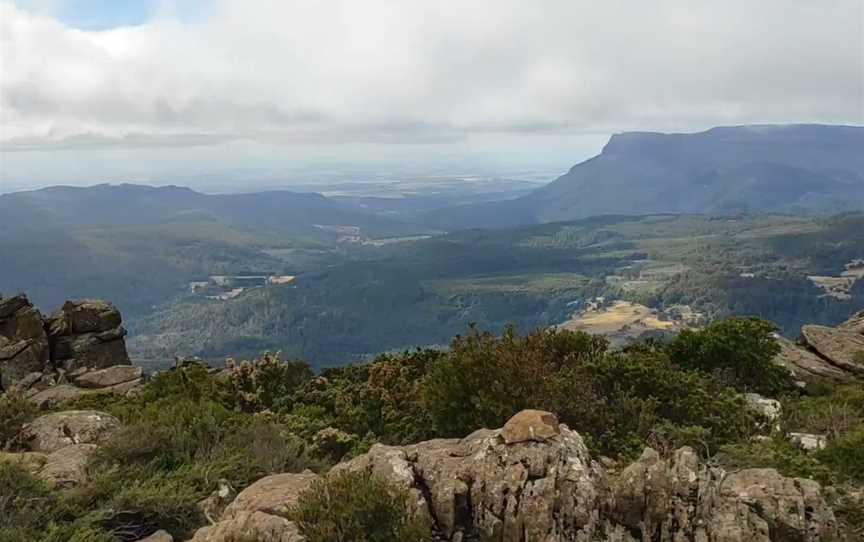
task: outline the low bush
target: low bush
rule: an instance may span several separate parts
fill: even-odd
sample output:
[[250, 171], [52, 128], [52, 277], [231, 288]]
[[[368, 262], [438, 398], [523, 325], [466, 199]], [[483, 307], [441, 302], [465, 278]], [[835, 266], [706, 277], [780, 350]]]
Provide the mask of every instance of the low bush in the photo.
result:
[[290, 515], [309, 542], [388, 542], [395, 541], [420, 542], [432, 539], [430, 526], [422, 520], [413, 516], [409, 507], [409, 497], [407, 491], [389, 484], [367, 472], [347, 472], [319, 480], [300, 496], [297, 506], [290, 511]]
[[780, 346], [773, 337], [776, 327], [768, 321], [757, 318], [730, 318], [696, 330], [684, 330], [666, 347], [673, 362], [685, 369], [692, 369], [715, 374], [740, 391], [773, 395], [790, 387], [790, 374], [771, 360], [780, 352]]
[[16, 394], [8, 393], [0, 394], [0, 451], [17, 447], [19, 444], [18, 440], [23, 426], [34, 418], [39, 410], [30, 402]]

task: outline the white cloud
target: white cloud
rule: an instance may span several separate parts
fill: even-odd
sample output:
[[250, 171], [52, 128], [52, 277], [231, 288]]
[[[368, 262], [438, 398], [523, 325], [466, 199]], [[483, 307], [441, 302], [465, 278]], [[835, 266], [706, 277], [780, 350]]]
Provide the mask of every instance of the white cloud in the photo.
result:
[[395, 0], [354, 1], [222, 0], [200, 22], [179, 22], [167, 1], [146, 24], [97, 32], [78, 31], [51, 17], [5, 4], [0, 5], [0, 140], [5, 150], [26, 149], [200, 145], [237, 139], [266, 143], [453, 142], [472, 134], [497, 133], [607, 132], [632, 129], [689, 130], [720, 124], [805, 121], [861, 124], [864, 117], [864, 1], [813, 2], [801, 0], [672, 1], [480, 0], [463, 1]]

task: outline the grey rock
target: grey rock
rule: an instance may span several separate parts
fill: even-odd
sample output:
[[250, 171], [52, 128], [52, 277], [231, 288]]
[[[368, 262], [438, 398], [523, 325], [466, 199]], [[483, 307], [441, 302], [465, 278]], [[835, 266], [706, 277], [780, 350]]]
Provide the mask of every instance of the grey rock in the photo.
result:
[[103, 388], [113, 386], [142, 378], [144, 370], [140, 367], [129, 365], [117, 365], [108, 368], [85, 372], [73, 378], [74, 385], [86, 388]]
[[50, 453], [75, 444], [98, 444], [108, 439], [120, 426], [120, 422], [115, 417], [103, 412], [87, 410], [57, 412], [41, 416], [26, 426], [24, 430], [25, 441], [29, 444], [31, 450], [37, 452]]
[[38, 473], [38, 476], [53, 486], [67, 488], [86, 482], [88, 478], [87, 465], [92, 455], [97, 449], [98, 445], [82, 443], [66, 446], [49, 454], [44, 465]]
[[864, 365], [856, 359], [859, 355], [864, 355], [864, 336], [850, 331], [815, 325], [804, 325], [802, 329], [802, 335], [808, 346], [819, 355], [841, 369], [852, 373], [858, 376], [864, 376]]
[[556, 436], [505, 444], [501, 430], [482, 430], [462, 439], [440, 439], [402, 447], [375, 445], [368, 453], [334, 467], [331, 473], [360, 470], [372, 473], [410, 491], [414, 512], [429, 517], [444, 541], [479, 539], [506, 542], [533, 540], [560, 542], [599, 540], [625, 542], [641, 540], [681, 541], [774, 542], [781, 540], [809, 542], [828, 540], [837, 533], [836, 521], [816, 482], [782, 477], [773, 469], [750, 469], [732, 473], [703, 464], [692, 448], [680, 448], [667, 460], [648, 447], [637, 461], [612, 475], [592, 459], [580, 435], [560, 424]]
[[0, 300], [0, 388], [8, 389], [30, 373], [46, 370], [49, 359], [49, 342], [43, 326], [41, 313], [30, 302], [24, 294]]
[[167, 531], [163, 530], [159, 530], [144, 538], [137, 541], [138, 542], [174, 542], [174, 538]]

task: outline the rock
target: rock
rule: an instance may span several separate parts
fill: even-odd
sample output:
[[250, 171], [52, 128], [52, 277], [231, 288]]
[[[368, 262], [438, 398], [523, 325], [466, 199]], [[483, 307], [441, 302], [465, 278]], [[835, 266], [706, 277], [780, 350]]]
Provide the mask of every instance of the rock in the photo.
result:
[[61, 384], [49, 387], [42, 390], [30, 390], [30, 393], [26, 395], [29, 401], [43, 408], [52, 407], [67, 401], [74, 400], [87, 395], [112, 394], [120, 396], [127, 396], [143, 384], [143, 377], [132, 381], [122, 383], [104, 388], [93, 388], [91, 389], [81, 388], [68, 384]]
[[540, 442], [560, 435], [558, 418], [553, 413], [536, 410], [523, 410], [509, 419], [501, 430], [501, 434], [506, 444], [511, 444], [529, 441], [536, 441]]
[[42, 372], [47, 366], [49, 359], [49, 342], [43, 326], [41, 314], [23, 294], [10, 298], [0, 299], [0, 388], [9, 389], [21, 379], [34, 372]]
[[108, 368], [92, 371], [85, 372], [74, 378], [73, 381], [76, 386], [87, 388], [101, 388], [113, 386], [142, 378], [144, 370], [140, 367], [129, 365], [117, 365]]
[[137, 541], [138, 542], [174, 542], [174, 538], [165, 530], [159, 530], [144, 538]]
[[837, 367], [860, 376], [864, 376], [864, 365], [855, 359], [864, 351], [864, 336], [850, 331], [815, 325], [804, 325], [802, 329], [802, 336], [811, 349]]
[[724, 536], [723, 540], [744, 540], [757, 542], [784, 541], [800, 541], [805, 542], [831, 539], [836, 523], [832, 512], [822, 495], [820, 485], [815, 481], [798, 478], [787, 478], [780, 475], [773, 469], [747, 469], [727, 475], [718, 486], [719, 502], [713, 507], [715, 511], [710, 517], [709, 531]]
[[228, 519], [234, 517], [241, 511], [250, 512], [258, 511], [287, 518], [289, 509], [297, 503], [299, 495], [307, 489], [319, 477], [315, 474], [310, 472], [297, 474], [286, 473], [268, 476], [260, 479], [239, 493], [232, 503], [227, 507], [223, 515], [223, 519]]
[[281, 517], [259, 512], [253, 512], [241, 511], [231, 518], [199, 529], [190, 542], [235, 542], [243, 540], [253, 540], [257, 542], [305, 542], [305, 538], [300, 534], [296, 524]]
[[824, 449], [827, 444], [827, 435], [794, 432], [790, 432], [789, 435], [789, 440], [806, 450], [813, 451]]
[[51, 336], [83, 334], [87, 333], [108, 331], [119, 327], [122, 322], [121, 315], [114, 305], [106, 301], [95, 299], [84, 299], [80, 300], [70, 300], [64, 303], [61, 309], [50, 316], [48, 320], [48, 328]]
[[74, 444], [98, 444], [105, 441], [115, 431], [120, 427], [120, 421], [105, 412], [89, 411], [62, 411], [41, 416], [26, 426], [24, 430], [25, 439], [32, 451], [47, 453], [51, 453]]
[[[581, 436], [560, 425], [554, 437], [541, 442], [530, 440], [505, 444], [500, 431], [480, 430], [462, 439], [440, 439], [403, 447], [375, 446], [367, 453], [337, 467], [332, 472], [367, 471], [409, 491], [415, 512], [432, 519], [445, 540], [453, 540], [463, 536], [492, 540], [512, 541], [531, 540], [559, 541], [588, 537], [598, 527], [597, 506], [603, 484], [602, 469], [591, 459]], [[540, 426], [544, 434], [550, 433], [549, 420]]]
[[556, 435], [532, 440], [506, 443], [500, 430], [480, 430], [462, 439], [440, 439], [402, 447], [375, 445], [368, 453], [334, 467], [331, 472], [362, 471], [372, 473], [410, 491], [414, 513], [425, 513], [443, 540], [484, 540], [506, 542], [532, 541], [557, 542], [598, 540], [629, 542], [640, 540], [741, 542], [816, 541], [827, 540], [836, 534], [836, 521], [821, 492], [819, 484], [808, 480], [785, 478], [772, 469], [752, 469], [731, 473], [703, 464], [692, 448], [681, 448], [665, 459], [648, 447], [637, 461], [623, 468], [618, 476], [607, 472], [591, 458], [581, 436], [560, 424]]
[[124, 341], [125, 331], [122, 327], [116, 330], [108, 332], [88, 333], [80, 335], [62, 336], [51, 337], [51, 347], [52, 363], [67, 370], [72, 370], [79, 367], [104, 368], [116, 365], [126, 365], [130, 364]]
[[848, 320], [838, 326], [838, 329], [864, 335], [864, 310], [863, 310], [856, 313]]
[[111, 304], [103, 300], [86, 299], [67, 301], [60, 310], [51, 315], [46, 321], [53, 365], [71, 371], [80, 367], [105, 368], [117, 365], [130, 365], [124, 339], [126, 332], [121, 325], [122, 321], [119, 311]]
[[47, 461], [48, 457], [46, 454], [35, 452], [4, 452], [0, 451], [0, 462], [11, 462], [19, 464], [23, 468], [35, 474], [37, 472], [42, 468]]
[[207, 497], [198, 502], [197, 506], [207, 520], [212, 524], [222, 517], [225, 510], [235, 497], [237, 493], [227, 480], [221, 479], [218, 484], [218, 488]]
[[753, 393], [745, 393], [744, 397], [747, 404], [750, 409], [766, 418], [772, 422], [778, 420], [781, 412], [781, 404], [779, 401], [765, 397], [759, 394]]
[[853, 380], [854, 376], [833, 365], [815, 354], [778, 335], [775, 336], [780, 347], [780, 351], [774, 359], [775, 363], [787, 369], [796, 380], [808, 381], [815, 378], [826, 379], [839, 382]]
[[53, 486], [68, 488], [82, 483], [88, 480], [87, 465], [90, 458], [99, 446], [92, 444], [73, 444], [64, 447], [48, 455], [46, 463], [38, 473], [38, 476]]

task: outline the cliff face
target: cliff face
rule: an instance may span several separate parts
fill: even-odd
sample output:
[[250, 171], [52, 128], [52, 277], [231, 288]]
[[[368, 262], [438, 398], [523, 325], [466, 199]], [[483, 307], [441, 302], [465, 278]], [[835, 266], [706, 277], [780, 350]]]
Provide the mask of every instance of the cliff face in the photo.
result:
[[706, 213], [777, 212], [816, 213], [861, 210], [864, 200], [864, 159], [860, 150], [864, 145], [864, 128], [848, 126], [799, 125], [760, 126], [715, 127], [695, 134], [670, 134], [643, 132], [630, 132], [613, 135], [599, 155], [576, 165], [558, 179], [522, 198], [509, 201], [459, 207], [436, 212], [435, 223], [449, 229], [460, 227], [506, 227], [525, 224], [572, 220], [601, 215], [637, 215], [671, 213]]
[[0, 299], [0, 392], [15, 389], [39, 404], [57, 402], [74, 398], [82, 394], [109, 391], [124, 393], [133, 386], [141, 383], [141, 368], [132, 368], [125, 346], [125, 331], [120, 313], [110, 302], [92, 299], [67, 301], [62, 308], [45, 319], [24, 294], [9, 298]]

